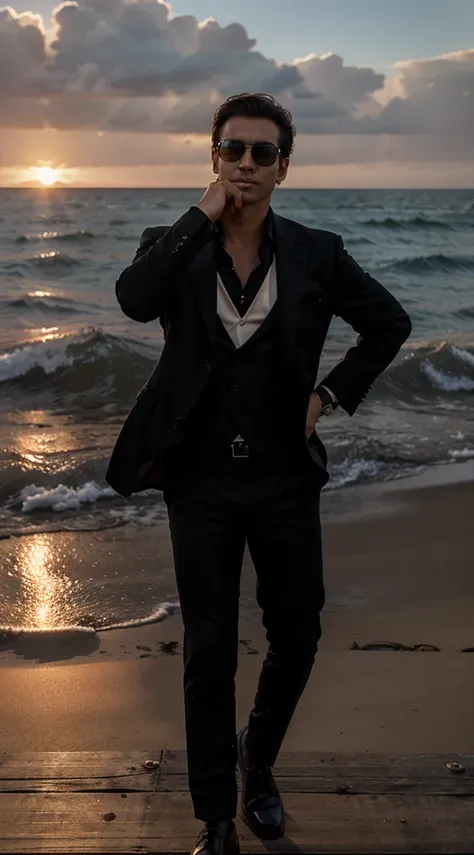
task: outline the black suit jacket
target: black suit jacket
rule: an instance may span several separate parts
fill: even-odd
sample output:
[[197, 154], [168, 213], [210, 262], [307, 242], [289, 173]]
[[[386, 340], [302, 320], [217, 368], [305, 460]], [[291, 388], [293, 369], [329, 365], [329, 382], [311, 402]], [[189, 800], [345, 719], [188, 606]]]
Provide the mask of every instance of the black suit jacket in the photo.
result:
[[[193, 207], [172, 226], [145, 229], [132, 264], [123, 271], [116, 284], [116, 295], [123, 312], [134, 321], [145, 323], [159, 319], [165, 332], [165, 343], [158, 364], [142, 389], [120, 432], [107, 469], [106, 480], [123, 497], [149, 488], [164, 489], [163, 459], [167, 448], [181, 441], [186, 420], [211, 377], [215, 348], [217, 300], [217, 287], [211, 224], [198, 208]], [[307, 406], [316, 381], [321, 353], [332, 317], [341, 316], [358, 333], [357, 342], [321, 382], [335, 393], [343, 409], [352, 416], [376, 379], [393, 360], [411, 331], [411, 322], [405, 310], [390, 292], [361, 268], [347, 252], [339, 235], [326, 231], [309, 228], [274, 214], [278, 297], [277, 305], [285, 368], [281, 379], [284, 404], [292, 407], [311, 457], [327, 480], [325, 447], [315, 432], [308, 442], [305, 436]]]

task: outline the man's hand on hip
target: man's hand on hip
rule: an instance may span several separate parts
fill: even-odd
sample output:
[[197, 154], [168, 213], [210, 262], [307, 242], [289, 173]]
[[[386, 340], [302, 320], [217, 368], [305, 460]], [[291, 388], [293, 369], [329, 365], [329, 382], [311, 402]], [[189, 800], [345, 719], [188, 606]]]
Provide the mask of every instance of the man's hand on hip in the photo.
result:
[[312, 434], [321, 415], [322, 407], [322, 402], [318, 394], [313, 392], [310, 396], [306, 419], [306, 439]]

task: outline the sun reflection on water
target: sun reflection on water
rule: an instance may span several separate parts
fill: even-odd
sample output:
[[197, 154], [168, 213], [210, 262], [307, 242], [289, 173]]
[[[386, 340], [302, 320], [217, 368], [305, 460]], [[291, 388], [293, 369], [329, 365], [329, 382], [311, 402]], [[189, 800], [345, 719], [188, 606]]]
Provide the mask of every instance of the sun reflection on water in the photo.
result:
[[59, 568], [51, 537], [46, 534], [40, 534], [33, 537], [23, 538], [18, 545], [16, 567], [22, 591], [22, 626], [31, 629], [51, 629], [66, 625], [71, 611], [71, 590], [74, 584], [64, 573], [65, 563]]
[[[22, 432], [18, 431], [13, 439], [12, 450], [19, 461], [23, 471], [39, 471], [52, 475], [68, 471], [82, 447], [81, 438], [66, 426], [50, 428], [44, 428], [37, 430], [32, 429]], [[46, 422], [46, 416], [42, 421]]]

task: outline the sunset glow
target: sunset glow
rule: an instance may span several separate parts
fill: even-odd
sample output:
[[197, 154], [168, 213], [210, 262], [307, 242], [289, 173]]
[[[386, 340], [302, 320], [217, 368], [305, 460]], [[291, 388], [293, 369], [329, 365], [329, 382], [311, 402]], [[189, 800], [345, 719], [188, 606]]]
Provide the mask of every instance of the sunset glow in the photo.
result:
[[34, 167], [33, 169], [36, 179], [44, 186], [53, 186], [59, 180], [59, 176], [57, 170], [50, 166], [44, 166], [40, 167]]
[[[236, 4], [228, 0], [112, 0], [8, 2], [0, 15], [1, 56], [9, 46], [5, 73], [0, 76], [0, 188], [34, 188], [42, 199], [57, 200], [59, 189], [96, 187], [203, 188], [214, 178], [210, 161], [210, 134], [214, 111], [232, 93], [270, 91], [290, 113], [298, 135], [285, 188], [470, 188], [474, 186], [474, 45], [474, 4], [471, 0], [432, 0], [430, 6], [440, 7], [440, 14], [433, 12], [428, 27], [424, 4], [406, 0], [378, 5], [372, 0], [322, 2], [266, 0]], [[341, 27], [342, 6], [345, 26]]]

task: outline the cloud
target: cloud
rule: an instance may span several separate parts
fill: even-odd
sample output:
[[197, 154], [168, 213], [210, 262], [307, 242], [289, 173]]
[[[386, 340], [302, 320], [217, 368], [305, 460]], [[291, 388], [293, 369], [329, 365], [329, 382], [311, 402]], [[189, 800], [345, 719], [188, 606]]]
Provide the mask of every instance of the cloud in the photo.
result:
[[[45, 33], [40, 17], [28, 14], [19, 16], [12, 8], [0, 13], [0, 51], [1, 59], [0, 90], [3, 124], [8, 120], [7, 98], [44, 98], [43, 122], [60, 127], [92, 124], [99, 112], [92, 100], [107, 98], [110, 102], [105, 113], [113, 127], [130, 127], [130, 116], [136, 116], [136, 130], [165, 129], [196, 131], [206, 124], [213, 112], [214, 92], [223, 98], [236, 91], [261, 90], [277, 95], [301, 84], [302, 80], [296, 65], [279, 64], [254, 49], [256, 43], [241, 24], [235, 23], [222, 27], [213, 18], [201, 23], [193, 15], [171, 17], [170, 5], [159, 0], [84, 0], [80, 3], [67, 1], [54, 9], [51, 33]], [[173, 107], [170, 117], [165, 115], [158, 100], [152, 106], [133, 107], [112, 101], [127, 98], [167, 98], [171, 95], [181, 96], [184, 104], [191, 94], [202, 111], [193, 108], [194, 128], [189, 123], [189, 111]], [[78, 96], [86, 98], [91, 107], [76, 104]], [[38, 118], [36, 110], [31, 123], [37, 125]]]
[[351, 115], [361, 110], [367, 102], [371, 100], [374, 92], [384, 86], [385, 76], [367, 67], [351, 67], [345, 66], [342, 57], [332, 53], [319, 57], [313, 53], [303, 59], [296, 59], [295, 64], [310, 93], [322, 95], [324, 99], [337, 105], [342, 110]]
[[216, 20], [211, 18], [206, 21], [203, 26], [199, 26], [199, 44], [197, 53], [203, 54], [215, 52], [237, 52], [248, 51], [256, 46], [256, 40], [249, 38], [245, 29], [240, 23], [233, 23], [222, 29]]
[[[110, 96], [161, 96], [171, 93], [183, 94], [203, 87], [214, 88], [227, 84], [233, 87], [239, 77], [258, 86], [267, 82], [277, 90], [286, 85], [285, 75], [275, 62], [252, 50], [256, 45], [241, 24], [234, 23], [222, 28], [213, 18], [201, 24], [192, 16], [170, 18], [170, 7], [160, 0], [138, 0], [131, 2], [108, 0], [105, 5], [99, 0], [86, 0], [82, 5], [72, 2], [63, 3], [53, 14], [56, 36], [51, 45], [52, 59], [50, 74], [76, 90], [84, 68], [88, 68], [89, 91], [106, 93]], [[291, 79], [299, 82], [299, 76], [295, 69], [290, 69]]]
[[387, 87], [386, 96], [389, 100], [376, 122], [377, 130], [384, 133], [399, 134], [425, 133], [430, 134], [468, 134], [474, 151], [474, 49], [454, 52], [430, 59], [405, 61], [395, 64], [401, 70], [399, 74]]
[[333, 162], [333, 157], [356, 161], [378, 151], [380, 157], [396, 150], [411, 159], [423, 159], [428, 137], [431, 151], [438, 160], [456, 150], [458, 157], [471, 157], [474, 150], [474, 48], [423, 60], [405, 60], [396, 64], [397, 75], [389, 80], [372, 68], [345, 66], [343, 57], [331, 52], [319, 57], [314, 53], [288, 64], [265, 57], [256, 47], [256, 42], [238, 21], [223, 27], [213, 18], [200, 22], [192, 15], [174, 15], [171, 6], [162, 0], [66, 0], [54, 10], [50, 29], [46, 31], [41, 17], [29, 12], [20, 15], [11, 8], [0, 10], [0, 126], [14, 128], [87, 129], [128, 134], [208, 134], [215, 107], [229, 95], [241, 91], [266, 91], [276, 96], [292, 113], [300, 140], [296, 153], [304, 163]]
[[28, 95], [28, 81], [38, 75], [43, 76], [46, 57], [45, 35], [43, 31], [41, 18], [30, 13], [18, 15], [10, 8], [0, 9], [0, 95]]

